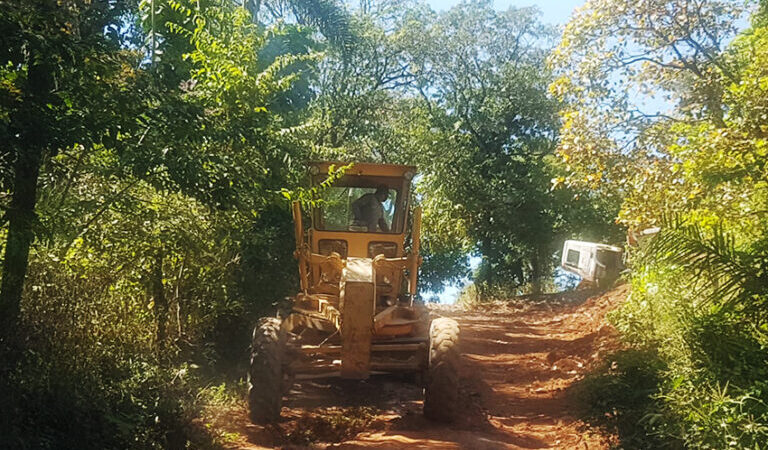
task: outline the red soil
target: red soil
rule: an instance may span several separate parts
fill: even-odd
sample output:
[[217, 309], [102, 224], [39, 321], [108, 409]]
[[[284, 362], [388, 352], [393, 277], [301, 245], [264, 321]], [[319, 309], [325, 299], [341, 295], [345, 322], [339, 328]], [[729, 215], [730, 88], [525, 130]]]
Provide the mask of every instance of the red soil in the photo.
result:
[[403, 378], [376, 376], [364, 381], [323, 380], [297, 382], [286, 399], [282, 422], [267, 428], [248, 424], [245, 411], [233, 411], [225, 430], [236, 434], [232, 448], [326, 448], [349, 449], [363, 448], [568, 449], [608, 449], [613, 437], [589, 429], [577, 419], [578, 413], [569, 399], [567, 390], [599, 361], [604, 354], [616, 348], [615, 331], [605, 322], [605, 315], [627, 297], [628, 286], [620, 286], [612, 291], [591, 297], [584, 291], [524, 298], [467, 309], [455, 307], [437, 307], [434, 314], [455, 318], [460, 324], [463, 357], [461, 379], [461, 417], [452, 425], [437, 424], [421, 416], [421, 390]]

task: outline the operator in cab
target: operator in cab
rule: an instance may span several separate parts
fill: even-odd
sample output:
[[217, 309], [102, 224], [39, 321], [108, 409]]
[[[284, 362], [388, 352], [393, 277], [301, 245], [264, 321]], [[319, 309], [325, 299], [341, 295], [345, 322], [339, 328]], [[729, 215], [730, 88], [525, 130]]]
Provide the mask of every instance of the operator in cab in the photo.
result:
[[389, 195], [387, 186], [383, 185], [379, 185], [374, 193], [365, 194], [353, 202], [351, 205], [353, 216], [353, 226], [357, 226], [367, 228], [368, 232], [377, 232], [377, 227], [383, 232], [389, 232], [389, 226], [384, 216], [383, 204], [387, 199]]

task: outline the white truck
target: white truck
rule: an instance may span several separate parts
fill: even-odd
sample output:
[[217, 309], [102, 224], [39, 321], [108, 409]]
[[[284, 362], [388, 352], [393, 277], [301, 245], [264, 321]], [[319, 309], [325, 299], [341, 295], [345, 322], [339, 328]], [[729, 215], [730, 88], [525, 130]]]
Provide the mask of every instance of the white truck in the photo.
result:
[[563, 247], [561, 266], [565, 270], [579, 275], [583, 280], [594, 283], [599, 286], [603, 287], [608, 285], [617, 279], [623, 267], [622, 260], [622, 248], [605, 244], [572, 240], [566, 240]]

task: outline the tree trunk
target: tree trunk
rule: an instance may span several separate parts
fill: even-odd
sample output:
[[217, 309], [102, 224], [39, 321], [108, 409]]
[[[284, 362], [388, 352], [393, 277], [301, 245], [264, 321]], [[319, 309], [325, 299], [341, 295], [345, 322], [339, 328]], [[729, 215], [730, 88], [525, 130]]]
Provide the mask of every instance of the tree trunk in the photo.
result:
[[540, 294], [542, 291], [542, 277], [541, 262], [539, 258], [538, 248], [534, 253], [531, 261], [532, 271], [531, 284], [531, 288], [532, 294]]
[[168, 311], [169, 309], [167, 300], [165, 296], [163, 280], [163, 271], [162, 267], [163, 259], [163, 254], [161, 250], [157, 250], [152, 268], [152, 273], [151, 286], [156, 318], [156, 341], [158, 353], [165, 349], [168, 317]]
[[181, 261], [179, 270], [176, 282], [175, 295], [176, 310], [177, 332], [178, 333], [177, 338], [179, 341], [182, 339], [184, 330], [185, 328], [183, 319], [184, 315], [183, 307], [180, 293], [181, 285], [185, 267], [185, 263], [187, 258], [187, 254], [186, 253]]
[[548, 271], [549, 267], [548, 257], [548, 249], [547, 245], [540, 245], [535, 248], [531, 261], [532, 269], [532, 274], [531, 285], [533, 294], [539, 294], [543, 291], [542, 286], [545, 278], [549, 275]]
[[51, 66], [34, 64], [29, 67], [27, 75], [27, 90], [24, 103], [12, 117], [13, 127], [17, 133], [12, 132], [8, 135], [16, 135], [16, 158], [14, 164], [14, 177], [10, 207], [7, 212], [8, 226], [0, 287], [0, 340], [7, 345], [15, 334], [15, 330], [18, 325], [23, 287], [28, 267], [30, 246], [34, 238], [33, 228], [37, 220], [35, 210], [38, 180], [44, 152], [49, 145], [48, 136], [50, 131], [46, 119], [46, 105], [49, 101], [54, 84]]
[[34, 237], [33, 227], [36, 220], [35, 208], [37, 184], [41, 161], [42, 151], [31, 149], [18, 156], [15, 166], [13, 193], [9, 210], [7, 211], [8, 227], [0, 288], [0, 317], [3, 333], [6, 337], [10, 337], [8, 333], [12, 333], [17, 324], [20, 311], [20, 305], [25, 278], [28, 267], [29, 250]]

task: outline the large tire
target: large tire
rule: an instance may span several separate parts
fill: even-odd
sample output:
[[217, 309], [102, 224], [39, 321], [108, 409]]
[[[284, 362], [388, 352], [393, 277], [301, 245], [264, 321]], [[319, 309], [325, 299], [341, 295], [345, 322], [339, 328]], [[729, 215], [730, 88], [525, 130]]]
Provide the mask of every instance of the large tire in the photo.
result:
[[283, 382], [283, 363], [286, 339], [285, 334], [281, 329], [281, 320], [270, 317], [260, 319], [253, 333], [248, 381], [248, 400], [250, 420], [254, 423], [259, 424], [273, 423], [279, 419], [282, 406]]
[[430, 419], [443, 422], [450, 422], [454, 420], [458, 406], [459, 368], [459, 327], [456, 321], [446, 318], [439, 318], [432, 321], [430, 328], [430, 342], [429, 365], [426, 378], [424, 404], [424, 415]]

